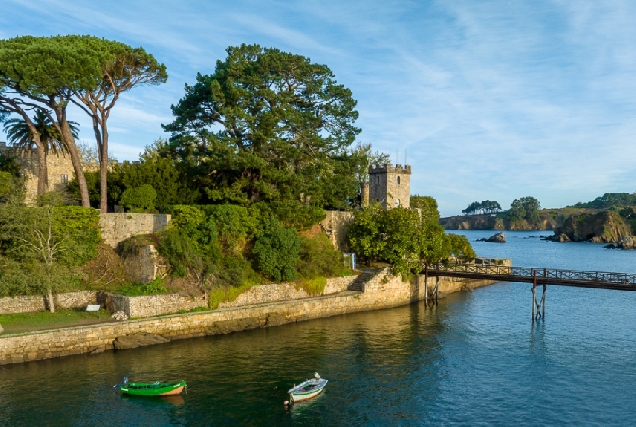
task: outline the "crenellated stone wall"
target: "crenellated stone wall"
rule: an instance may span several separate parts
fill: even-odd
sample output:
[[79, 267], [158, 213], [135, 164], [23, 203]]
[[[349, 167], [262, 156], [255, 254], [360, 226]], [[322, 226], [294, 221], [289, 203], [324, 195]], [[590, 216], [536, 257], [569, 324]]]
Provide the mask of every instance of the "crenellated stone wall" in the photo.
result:
[[[13, 297], [0, 298], [0, 314], [7, 314], [44, 311], [48, 309], [44, 296], [19, 296]], [[80, 291], [54, 295], [55, 308], [82, 308], [89, 304], [97, 304], [97, 292], [93, 291]]]
[[100, 215], [100, 225], [104, 242], [110, 246], [116, 248], [119, 243], [130, 237], [137, 235], [154, 233], [162, 231], [166, 228], [172, 217], [167, 214], [126, 213], [108, 213]]

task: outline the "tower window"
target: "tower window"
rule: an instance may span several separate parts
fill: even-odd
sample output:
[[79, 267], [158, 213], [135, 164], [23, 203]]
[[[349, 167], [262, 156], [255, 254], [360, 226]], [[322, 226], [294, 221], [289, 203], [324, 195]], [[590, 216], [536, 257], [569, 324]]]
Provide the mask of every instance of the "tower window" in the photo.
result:
[[60, 179], [61, 179], [61, 183], [64, 184], [68, 184], [68, 175], [66, 174], [61, 174]]
[[399, 207], [400, 205], [400, 199], [397, 199], [396, 203], [396, 207]]
[[401, 181], [400, 176], [398, 176], [397, 179], [397, 184], [399, 185]]

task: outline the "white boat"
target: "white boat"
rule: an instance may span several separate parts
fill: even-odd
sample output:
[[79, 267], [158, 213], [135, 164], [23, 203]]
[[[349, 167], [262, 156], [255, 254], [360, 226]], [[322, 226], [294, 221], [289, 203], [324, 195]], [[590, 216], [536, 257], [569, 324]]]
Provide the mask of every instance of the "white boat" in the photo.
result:
[[288, 391], [290, 398], [290, 403], [298, 402], [306, 400], [314, 397], [321, 393], [326, 385], [328, 380], [321, 378], [319, 374], [315, 372], [314, 378], [309, 379], [296, 386], [295, 386]]

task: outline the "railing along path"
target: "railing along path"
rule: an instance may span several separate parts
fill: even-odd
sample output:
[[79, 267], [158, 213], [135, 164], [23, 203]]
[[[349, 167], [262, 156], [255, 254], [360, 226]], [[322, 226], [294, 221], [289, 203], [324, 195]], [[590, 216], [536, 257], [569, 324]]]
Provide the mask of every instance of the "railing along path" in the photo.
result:
[[458, 277], [511, 282], [529, 282], [538, 285], [555, 285], [632, 291], [636, 291], [636, 274], [594, 271], [582, 271], [555, 269], [515, 267], [496, 265], [456, 264], [437, 264], [434, 269], [429, 269], [427, 273], [430, 276], [439, 276]]

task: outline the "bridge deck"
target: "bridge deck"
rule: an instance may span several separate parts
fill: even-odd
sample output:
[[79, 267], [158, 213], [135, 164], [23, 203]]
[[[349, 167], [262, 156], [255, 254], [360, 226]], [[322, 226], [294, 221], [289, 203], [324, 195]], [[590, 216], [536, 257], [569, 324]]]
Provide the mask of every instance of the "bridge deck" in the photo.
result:
[[554, 269], [533, 268], [467, 264], [445, 265], [439, 264], [428, 270], [428, 276], [441, 276], [513, 282], [526, 282], [533, 283], [536, 275], [536, 285], [552, 285], [607, 289], [629, 291], [636, 291], [636, 275], [632, 274], [592, 271], [581, 271]]

